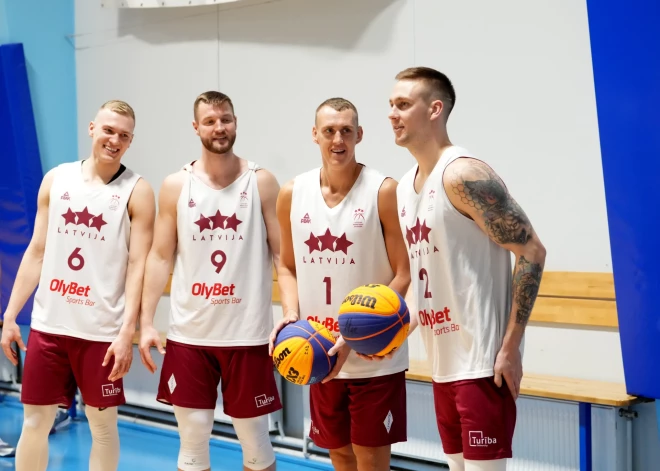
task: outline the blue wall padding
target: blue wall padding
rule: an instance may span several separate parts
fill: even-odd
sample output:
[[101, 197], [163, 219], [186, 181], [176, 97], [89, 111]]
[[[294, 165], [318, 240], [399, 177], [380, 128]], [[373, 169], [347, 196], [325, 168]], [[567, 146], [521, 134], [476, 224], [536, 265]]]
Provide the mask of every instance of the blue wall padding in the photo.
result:
[[[22, 44], [9, 44], [0, 46], [0, 161], [2, 165], [0, 172], [0, 263], [2, 263], [2, 278], [0, 282], [1, 301], [3, 314], [6, 307], [20, 262], [32, 236], [37, 208], [37, 199], [39, 187], [43, 176], [28, 80], [26, 62]], [[22, 310], [17, 320], [21, 324], [29, 324], [31, 315], [33, 297], [31, 297]]]
[[[660, 192], [660, 73], [660, 1], [633, 0], [623, 3], [612, 0], [587, 0], [601, 150], [617, 307], [626, 386], [629, 393], [651, 398], [660, 398], [660, 276], [660, 226], [656, 203]], [[575, 240], [589, 251], [590, 240]], [[577, 203], [578, 210], [589, 211], [588, 207], [580, 207]]]

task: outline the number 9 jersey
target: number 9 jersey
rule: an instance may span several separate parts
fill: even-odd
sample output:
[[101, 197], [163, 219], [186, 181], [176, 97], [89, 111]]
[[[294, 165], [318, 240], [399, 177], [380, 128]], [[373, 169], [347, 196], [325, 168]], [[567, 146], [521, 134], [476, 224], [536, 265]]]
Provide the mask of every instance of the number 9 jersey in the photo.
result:
[[[388, 285], [394, 277], [385, 244], [378, 206], [378, 193], [386, 177], [367, 166], [362, 166], [361, 172], [349, 192], [340, 203], [332, 208], [328, 207], [323, 197], [320, 182], [320, 167], [297, 176], [294, 181], [290, 216], [298, 289], [300, 318], [319, 322], [329, 329], [335, 337], [339, 337], [338, 314], [339, 308], [346, 295], [359, 286], [374, 283]], [[337, 378], [344, 379], [377, 377], [401, 372], [408, 368], [408, 346], [406, 340], [392, 358], [380, 362], [363, 360], [352, 350]]]
[[141, 177], [125, 167], [112, 181], [103, 186], [90, 186], [82, 179], [82, 161], [61, 164], [55, 168], [49, 198], [48, 223], [45, 249], [39, 285], [34, 298], [31, 327], [45, 333], [69, 336], [94, 341], [113, 342], [122, 326], [125, 302], [125, 281], [127, 268], [130, 231], [130, 222], [127, 210], [127, 203], [136, 184]]
[[171, 306], [168, 339], [190, 345], [218, 347], [266, 345], [273, 326], [272, 295], [273, 271], [272, 253], [269, 249], [257, 181], [258, 165], [249, 161], [247, 170], [224, 189], [212, 189], [193, 173], [192, 163], [183, 167], [186, 176], [177, 205], [177, 229], [178, 241], [170, 296]]

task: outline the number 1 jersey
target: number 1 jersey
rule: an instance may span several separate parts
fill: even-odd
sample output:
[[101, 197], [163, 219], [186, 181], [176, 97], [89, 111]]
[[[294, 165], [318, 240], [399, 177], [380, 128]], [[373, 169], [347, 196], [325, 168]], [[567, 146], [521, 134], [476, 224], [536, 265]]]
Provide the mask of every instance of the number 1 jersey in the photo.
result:
[[[300, 318], [319, 322], [331, 331], [335, 337], [339, 337], [338, 316], [339, 307], [348, 293], [359, 286], [372, 283], [388, 285], [394, 277], [385, 244], [378, 208], [378, 194], [385, 177], [371, 168], [364, 166], [350, 191], [340, 203], [332, 208], [328, 207], [323, 197], [320, 182], [320, 167], [295, 177], [290, 217], [296, 267], [300, 313]], [[337, 378], [364, 378], [382, 376], [406, 370], [408, 366], [408, 348], [406, 340], [391, 359], [379, 362], [363, 360], [352, 351]]]
[[140, 176], [126, 168], [116, 179], [103, 186], [90, 186], [84, 182], [82, 174], [82, 161], [61, 164], [55, 169], [50, 194], [48, 222], [45, 251], [39, 285], [34, 298], [31, 327], [36, 330], [51, 334], [65, 335], [95, 341], [110, 342], [115, 339], [122, 325], [125, 305], [125, 284], [128, 260], [130, 233], [130, 222], [127, 210], [127, 203]]

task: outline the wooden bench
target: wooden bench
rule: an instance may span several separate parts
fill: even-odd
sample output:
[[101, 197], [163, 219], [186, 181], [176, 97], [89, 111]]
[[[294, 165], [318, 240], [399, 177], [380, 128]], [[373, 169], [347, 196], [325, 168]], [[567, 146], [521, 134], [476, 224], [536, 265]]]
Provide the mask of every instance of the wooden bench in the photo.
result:
[[[598, 328], [618, 328], [618, 321], [613, 277], [612, 273], [550, 272], [544, 272], [537, 299], [529, 323], [540, 325], [563, 325], [588, 326]], [[580, 471], [592, 471], [591, 423], [591, 404], [619, 407], [627, 407], [642, 401], [627, 393], [625, 384], [525, 373], [521, 383], [520, 395], [575, 402], [579, 405]], [[411, 365], [406, 378], [414, 381], [431, 382], [431, 367], [423, 362], [411, 361]]]
[[[541, 398], [560, 400], [578, 403], [579, 410], [580, 464], [580, 471], [592, 471], [592, 439], [591, 408], [592, 404], [616, 407], [627, 407], [642, 402], [640, 399], [627, 393], [625, 384], [608, 382], [598, 381], [525, 373], [521, 382], [520, 395]], [[405, 376], [408, 380], [421, 382], [432, 383], [430, 364], [426, 362], [411, 360], [409, 369]]]

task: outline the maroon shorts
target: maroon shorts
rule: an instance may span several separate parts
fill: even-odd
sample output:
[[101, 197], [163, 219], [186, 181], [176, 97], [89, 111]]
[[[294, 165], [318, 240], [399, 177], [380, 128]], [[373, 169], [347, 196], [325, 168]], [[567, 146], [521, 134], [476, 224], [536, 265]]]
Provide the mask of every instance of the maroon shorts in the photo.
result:
[[336, 449], [352, 444], [365, 447], [380, 447], [407, 441], [407, 420], [405, 371], [380, 377], [360, 379], [335, 379], [325, 384], [315, 383], [310, 386], [310, 405], [311, 421], [310, 437], [318, 447], [329, 449]]
[[268, 353], [268, 345], [241, 347], [217, 347], [197, 346], [179, 343], [168, 339], [160, 379], [157, 400], [163, 403], [182, 407], [198, 409], [215, 409], [218, 395], [217, 389], [220, 381], [221, 387], [224, 413], [233, 418], [251, 418], [271, 413], [282, 408], [275, 380], [272, 357]]
[[69, 408], [73, 401], [77, 387], [81, 392], [84, 404], [98, 408], [104, 408], [123, 405], [125, 401], [122, 379], [112, 382], [108, 380], [114, 366], [114, 356], [110, 360], [107, 366], [101, 366], [110, 343], [85, 340], [72, 337], [42, 333], [33, 329], [29, 335], [24, 367], [21, 397], [22, 404], [37, 405], [58, 405]]
[[516, 404], [505, 382], [499, 388], [495, 383], [493, 377], [482, 378], [444, 383], [433, 383], [434, 401], [438, 428], [445, 454], [463, 453], [464, 458], [470, 460], [492, 460], [512, 457], [512, 443], [517, 415]]

